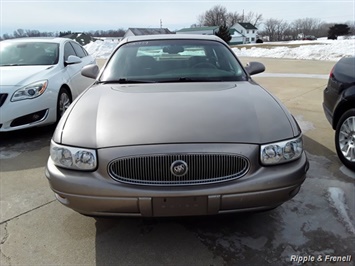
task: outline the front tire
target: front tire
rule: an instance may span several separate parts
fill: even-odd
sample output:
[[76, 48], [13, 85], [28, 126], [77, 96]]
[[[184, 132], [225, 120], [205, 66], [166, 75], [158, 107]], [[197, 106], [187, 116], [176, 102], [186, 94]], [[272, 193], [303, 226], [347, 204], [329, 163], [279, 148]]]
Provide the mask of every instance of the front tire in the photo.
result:
[[71, 95], [70, 94], [67, 88], [62, 87], [59, 92], [58, 96], [57, 105], [57, 123], [63, 115], [64, 113], [69, 107], [72, 101]]
[[354, 171], [355, 171], [355, 109], [350, 109], [343, 114], [338, 122], [336, 129], [335, 140], [335, 144], [337, 153], [339, 158], [345, 166]]

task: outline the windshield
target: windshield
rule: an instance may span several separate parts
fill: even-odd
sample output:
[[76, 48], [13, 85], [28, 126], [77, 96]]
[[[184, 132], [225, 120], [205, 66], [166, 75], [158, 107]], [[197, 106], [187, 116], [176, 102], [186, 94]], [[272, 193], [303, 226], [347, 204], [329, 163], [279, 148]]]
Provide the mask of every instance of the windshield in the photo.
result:
[[35, 42], [12, 42], [10, 43], [1, 43], [0, 56], [0, 66], [13, 66], [36, 65], [52, 65], [58, 63], [59, 44], [55, 43]]
[[184, 82], [203, 81], [239, 81], [248, 79], [246, 75], [239, 63], [231, 51], [224, 45], [216, 41], [196, 40], [154, 40], [128, 43], [123, 45], [117, 50], [108, 63], [100, 79], [101, 82], [133, 83], [144, 82], [175, 82], [180, 81]]

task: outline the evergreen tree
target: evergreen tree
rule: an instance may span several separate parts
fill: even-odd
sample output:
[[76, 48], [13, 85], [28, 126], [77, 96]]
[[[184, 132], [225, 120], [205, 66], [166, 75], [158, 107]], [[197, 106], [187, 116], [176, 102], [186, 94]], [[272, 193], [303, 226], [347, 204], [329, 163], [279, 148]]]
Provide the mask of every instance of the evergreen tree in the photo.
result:
[[232, 38], [229, 31], [229, 29], [225, 24], [220, 26], [218, 32], [215, 33], [215, 35], [219, 37], [226, 42], [227, 42], [228, 44], [231, 39]]
[[342, 36], [350, 34], [350, 29], [348, 25], [346, 24], [336, 24], [333, 26], [329, 27], [328, 34], [328, 39], [337, 39], [338, 36]]

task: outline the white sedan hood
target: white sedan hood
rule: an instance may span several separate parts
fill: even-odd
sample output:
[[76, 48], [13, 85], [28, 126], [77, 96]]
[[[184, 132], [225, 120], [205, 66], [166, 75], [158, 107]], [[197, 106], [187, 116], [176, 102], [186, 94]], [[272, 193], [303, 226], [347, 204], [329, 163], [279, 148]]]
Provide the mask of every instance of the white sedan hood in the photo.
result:
[[29, 83], [37, 81], [43, 79], [47, 76], [48, 71], [55, 66], [7, 66], [5, 67], [0, 67], [0, 71], [1, 77], [0, 82], [0, 86], [19, 86], [28, 85]]

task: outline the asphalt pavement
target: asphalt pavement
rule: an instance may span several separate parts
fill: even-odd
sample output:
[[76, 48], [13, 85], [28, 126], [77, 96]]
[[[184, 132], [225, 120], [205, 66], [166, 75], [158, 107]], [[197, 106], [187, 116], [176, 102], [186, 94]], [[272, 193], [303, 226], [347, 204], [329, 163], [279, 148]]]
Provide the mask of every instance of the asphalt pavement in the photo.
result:
[[94, 218], [81, 215], [63, 206], [56, 201], [44, 175], [44, 169], [49, 153], [49, 145], [54, 126], [33, 129], [10, 133], [1, 133], [0, 139], [0, 265], [269, 265], [355, 265], [355, 173], [342, 166], [335, 153], [334, 140], [334, 133], [324, 115], [322, 108], [322, 94], [330, 71], [335, 62], [277, 59], [240, 58], [242, 62], [259, 61], [266, 65], [266, 73], [255, 76], [255, 80], [280, 99], [297, 119], [304, 133], [305, 148], [310, 162], [310, 169], [299, 194], [291, 200], [273, 211], [251, 214], [239, 214], [203, 217], [154, 218], [147, 219], [135, 218]]

